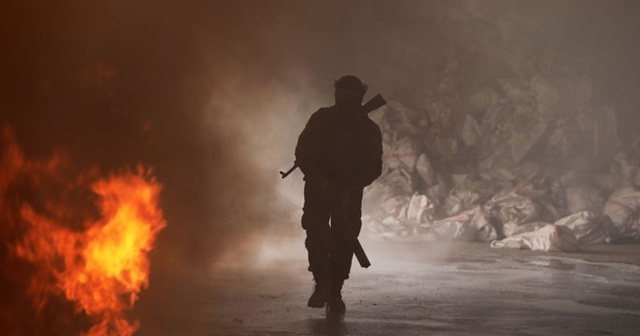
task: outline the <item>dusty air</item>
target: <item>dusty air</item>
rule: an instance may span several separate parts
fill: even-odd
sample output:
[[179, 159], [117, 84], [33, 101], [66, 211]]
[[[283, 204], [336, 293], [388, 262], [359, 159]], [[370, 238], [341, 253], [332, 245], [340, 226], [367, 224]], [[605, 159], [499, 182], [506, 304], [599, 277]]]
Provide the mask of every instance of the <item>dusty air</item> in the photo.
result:
[[93, 1], [85, 3], [39, 1], [3, 1], [0, 10], [0, 336], [371, 335], [635, 335], [640, 325], [640, 113], [639, 3], [635, 1], [418, 0], [284, 1]]

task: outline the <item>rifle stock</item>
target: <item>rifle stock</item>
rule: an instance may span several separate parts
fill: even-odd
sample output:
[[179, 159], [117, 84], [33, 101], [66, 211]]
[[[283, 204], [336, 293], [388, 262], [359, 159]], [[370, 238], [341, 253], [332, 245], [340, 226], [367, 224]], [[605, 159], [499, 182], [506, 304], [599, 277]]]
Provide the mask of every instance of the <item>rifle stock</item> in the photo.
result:
[[367, 113], [366, 114], [370, 113], [383, 106], [386, 105], [386, 100], [379, 94], [375, 96], [362, 106], [363, 112]]
[[[348, 197], [346, 194], [336, 197], [334, 207], [334, 215], [339, 215], [341, 224], [338, 228], [341, 232], [346, 244], [350, 247], [359, 263], [362, 268], [368, 268], [371, 264], [361, 244], [349, 223], [346, 210], [348, 209]], [[331, 225], [337, 224], [332, 219]]]
[[355, 255], [359, 263], [362, 268], [367, 268], [372, 265], [371, 264], [363, 248], [358, 239], [354, 236], [353, 236], [351, 245], [353, 249]]

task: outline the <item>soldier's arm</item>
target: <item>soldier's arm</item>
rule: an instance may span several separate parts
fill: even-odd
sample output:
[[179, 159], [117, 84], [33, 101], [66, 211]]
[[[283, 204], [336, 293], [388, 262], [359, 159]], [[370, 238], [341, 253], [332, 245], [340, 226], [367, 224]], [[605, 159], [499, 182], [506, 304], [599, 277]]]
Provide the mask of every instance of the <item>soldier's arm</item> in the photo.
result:
[[295, 151], [296, 163], [305, 176], [305, 177], [322, 175], [319, 170], [317, 161], [318, 159], [318, 152], [317, 148], [319, 139], [318, 140], [319, 135], [317, 130], [318, 126], [318, 113], [316, 112], [311, 117], [299, 137]]
[[368, 144], [370, 148], [367, 148], [367, 155], [364, 160], [364, 166], [362, 177], [362, 182], [366, 187], [378, 178], [382, 172], [382, 135], [380, 132], [380, 128], [376, 126], [372, 132], [371, 140]]
[[373, 125], [376, 127], [372, 127], [365, 146], [362, 153], [363, 154], [359, 163], [358, 175], [355, 178], [356, 182], [360, 187], [364, 187], [370, 184], [381, 175], [382, 167], [382, 138], [380, 130], [377, 125]]

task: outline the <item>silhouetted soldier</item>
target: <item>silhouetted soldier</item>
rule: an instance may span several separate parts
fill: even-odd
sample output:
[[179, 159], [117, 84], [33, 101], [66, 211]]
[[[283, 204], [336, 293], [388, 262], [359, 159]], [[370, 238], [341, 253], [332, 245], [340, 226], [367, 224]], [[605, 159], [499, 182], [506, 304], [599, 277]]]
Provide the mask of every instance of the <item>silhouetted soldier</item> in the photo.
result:
[[342, 232], [337, 229], [341, 225], [349, 225], [357, 236], [361, 228], [361, 212], [363, 188], [371, 183], [381, 174], [382, 158], [382, 145], [380, 128], [362, 111], [361, 104], [368, 87], [355, 76], [345, 76], [334, 83], [335, 91], [335, 105], [320, 109], [312, 115], [299, 138], [295, 152], [297, 164], [305, 175], [304, 202], [302, 225], [307, 235], [305, 244], [308, 251], [309, 269], [313, 274], [315, 285], [314, 291], [308, 302], [309, 307], [323, 308], [327, 302], [332, 312], [345, 312], [345, 306], [341, 294], [343, 283], [349, 276], [353, 254]]

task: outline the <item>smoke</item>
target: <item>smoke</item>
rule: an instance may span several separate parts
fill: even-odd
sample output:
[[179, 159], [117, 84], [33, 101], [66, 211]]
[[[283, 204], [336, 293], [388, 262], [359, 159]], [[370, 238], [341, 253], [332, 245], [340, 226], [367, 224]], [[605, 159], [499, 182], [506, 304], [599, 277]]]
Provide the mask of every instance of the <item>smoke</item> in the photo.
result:
[[[618, 112], [618, 133], [623, 144], [630, 145], [637, 139], [640, 76], [637, 1], [470, 1], [198, 1], [23, 1], [7, 0], [0, 7], [0, 126], [10, 125], [27, 158], [47, 158], [60, 149], [67, 153], [68, 161], [78, 172], [97, 165], [106, 172], [141, 163], [154, 167], [158, 181], [164, 185], [161, 202], [167, 224], [151, 254], [152, 268], [172, 267], [177, 264], [201, 268], [215, 263], [267, 265], [270, 261], [304, 255], [299, 223], [302, 181], [299, 171], [283, 182], [276, 172], [290, 167], [297, 138], [311, 114], [320, 107], [333, 104], [333, 80], [347, 74], [357, 75], [369, 85], [369, 98], [378, 92], [409, 109], [426, 110], [438, 90], [452, 90], [461, 97], [502, 77], [519, 77], [531, 64], [514, 71], [495, 59], [517, 59], [524, 54], [538, 60], [558, 60], [591, 70], [594, 106], [611, 106]], [[467, 69], [459, 86], [440, 87], [442, 73], [450, 63]], [[15, 271], [12, 263], [0, 274], [13, 276], [0, 283], [18, 284], [29, 274], [28, 268]], [[382, 243], [369, 251], [375, 264], [387, 254]], [[444, 243], [432, 249], [433, 254], [449, 254], [451, 247]], [[16, 237], [3, 237], [0, 260], [6, 261], [6, 244]], [[486, 50], [493, 40], [505, 41], [509, 52], [499, 46]], [[28, 316], [30, 309], [22, 307], [15, 315]], [[12, 293], [11, 302], [20, 302], [19, 294]], [[12, 312], [2, 309], [0, 319]], [[62, 302], [64, 313], [73, 310]], [[0, 232], [9, 232], [6, 222]]]
[[[372, 95], [378, 92], [411, 108], [424, 108], [423, 96], [437, 84], [437, 72], [461, 50], [471, 50], [482, 34], [502, 34], [525, 53], [583, 54], [604, 67], [598, 76], [601, 103], [620, 105], [620, 111], [632, 111], [639, 106], [634, 90], [640, 79], [633, 32], [638, 30], [633, 15], [637, 5], [630, 1], [452, 1], [334, 1], [324, 2], [270, 1], [198, 1], [180, 2], [138, 0], [125, 2], [95, 1], [87, 3], [6, 1], [2, 6], [0, 37], [4, 52], [0, 56], [1, 121], [10, 123], [28, 155], [45, 155], [57, 148], [65, 148], [76, 165], [84, 167], [96, 164], [108, 169], [144, 162], [155, 167], [159, 179], [165, 186], [162, 204], [169, 226], [160, 236], [157, 259], [197, 265], [210, 263], [236, 247], [261, 246], [262, 238], [272, 235], [302, 235], [296, 220], [298, 205], [282, 199], [278, 171], [292, 163], [295, 142], [308, 117], [319, 107], [332, 104], [332, 80], [353, 73], [369, 84]], [[461, 62], [468, 62], [471, 80], [461, 90], [470, 90], [508, 70], [496, 67], [491, 58], [476, 58], [480, 53], [462, 56]], [[496, 27], [484, 27], [472, 18], [478, 15], [495, 18]], [[523, 37], [511, 27], [526, 27], [531, 33]], [[623, 120], [635, 120], [635, 113], [626, 113]]]

